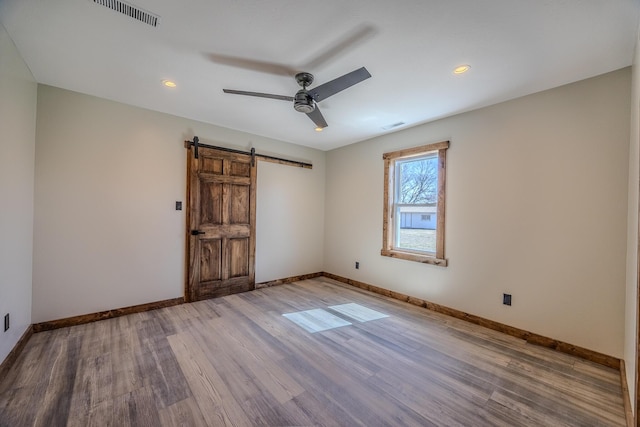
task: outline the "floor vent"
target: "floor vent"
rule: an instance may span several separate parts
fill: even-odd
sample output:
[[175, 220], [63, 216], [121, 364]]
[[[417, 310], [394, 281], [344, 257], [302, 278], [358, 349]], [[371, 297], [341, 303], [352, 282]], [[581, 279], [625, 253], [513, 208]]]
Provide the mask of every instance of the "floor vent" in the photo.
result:
[[92, 0], [97, 4], [101, 5], [118, 12], [149, 25], [155, 27], [159, 26], [160, 16], [147, 11], [120, 0]]

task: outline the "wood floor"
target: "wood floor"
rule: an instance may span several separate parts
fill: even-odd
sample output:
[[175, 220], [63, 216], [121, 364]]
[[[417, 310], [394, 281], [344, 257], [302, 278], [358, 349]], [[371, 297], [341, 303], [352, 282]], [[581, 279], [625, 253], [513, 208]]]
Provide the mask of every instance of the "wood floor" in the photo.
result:
[[[625, 426], [619, 372], [421, 308], [321, 278], [190, 304], [186, 304], [94, 323], [35, 334], [0, 387], [0, 426], [27, 426], [314, 426]], [[320, 308], [352, 324], [312, 334], [282, 314]], [[352, 302], [390, 316], [363, 322], [327, 307]]]

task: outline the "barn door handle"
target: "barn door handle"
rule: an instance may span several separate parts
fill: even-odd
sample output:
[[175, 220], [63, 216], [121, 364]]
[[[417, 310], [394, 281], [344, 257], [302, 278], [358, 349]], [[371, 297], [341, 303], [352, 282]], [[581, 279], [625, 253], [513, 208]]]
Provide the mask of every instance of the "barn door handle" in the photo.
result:
[[201, 234], [205, 234], [205, 231], [195, 230], [191, 230], [191, 234], [192, 236], [196, 236]]

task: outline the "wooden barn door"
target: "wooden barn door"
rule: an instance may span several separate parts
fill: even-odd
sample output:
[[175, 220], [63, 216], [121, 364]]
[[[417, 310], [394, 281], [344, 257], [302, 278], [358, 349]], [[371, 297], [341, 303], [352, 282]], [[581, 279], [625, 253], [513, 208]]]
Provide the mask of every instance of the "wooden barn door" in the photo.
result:
[[252, 290], [255, 286], [255, 209], [256, 167], [252, 166], [250, 156], [201, 147], [197, 160], [193, 154], [193, 150], [189, 149], [188, 172], [188, 264], [188, 276], [185, 295], [188, 300], [193, 301]]

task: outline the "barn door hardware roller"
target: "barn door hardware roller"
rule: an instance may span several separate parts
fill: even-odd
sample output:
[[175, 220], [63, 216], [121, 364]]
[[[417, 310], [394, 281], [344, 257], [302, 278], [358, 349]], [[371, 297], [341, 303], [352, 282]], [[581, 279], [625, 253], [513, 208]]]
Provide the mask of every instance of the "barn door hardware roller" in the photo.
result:
[[197, 159], [199, 158], [199, 152], [198, 154], [199, 144], [199, 138], [196, 136], [194, 136], [192, 144], [193, 144], [194, 150], [194, 158]]
[[249, 152], [223, 147], [201, 144], [198, 137], [194, 136], [192, 141], [184, 141], [184, 146], [188, 149], [193, 147], [194, 156], [195, 160], [199, 158], [199, 148], [208, 148], [233, 153], [247, 155], [251, 157], [251, 163], [252, 167], [255, 166], [255, 160], [257, 159], [269, 161], [282, 164], [300, 167], [310, 169], [312, 168], [312, 164], [298, 161], [285, 159], [267, 155], [257, 154], [253, 146]]

